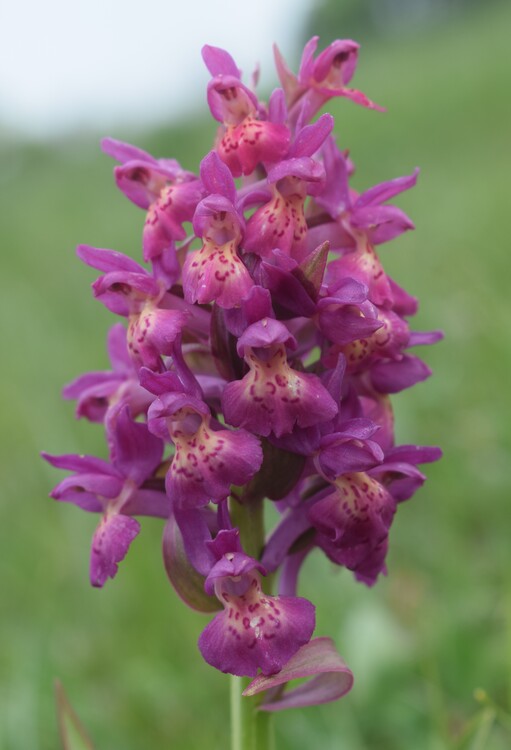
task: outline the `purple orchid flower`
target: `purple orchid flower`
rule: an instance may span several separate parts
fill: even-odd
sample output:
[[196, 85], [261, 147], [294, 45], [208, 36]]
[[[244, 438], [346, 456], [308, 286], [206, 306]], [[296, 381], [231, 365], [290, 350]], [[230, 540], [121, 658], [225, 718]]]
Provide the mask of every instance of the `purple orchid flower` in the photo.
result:
[[129, 353], [136, 363], [154, 369], [162, 369], [161, 355], [172, 355], [174, 341], [179, 335], [186, 321], [186, 312], [174, 309], [166, 309], [164, 305], [172, 305], [172, 297], [166, 293], [165, 286], [152, 276], [140, 265], [126, 256], [118, 252], [82, 245], [77, 248], [77, 255], [88, 265], [107, 272], [93, 283], [94, 295], [112, 312], [129, 318], [128, 332], [127, 336]]
[[203, 196], [203, 190], [200, 180], [193, 174], [182, 169], [178, 162], [172, 159], [156, 159], [146, 152], [131, 145], [106, 137], [102, 142], [103, 151], [121, 163], [114, 171], [115, 180], [120, 190], [136, 205], [147, 210], [147, 214], [143, 232], [143, 255], [145, 262], [160, 257], [166, 251], [174, 252], [173, 241], [185, 239], [186, 233], [182, 223], [191, 221], [195, 208]]
[[[315, 616], [313, 603], [299, 597], [300, 573], [311, 552], [319, 550], [370, 587], [385, 572], [390, 530], [398, 505], [411, 497], [426, 479], [418, 465], [441, 457], [437, 448], [396, 444], [391, 395], [425, 379], [431, 371], [410, 349], [440, 340], [440, 331], [411, 332], [408, 319], [417, 312], [418, 301], [387, 275], [375, 248], [414, 227], [408, 216], [388, 201], [416, 184], [418, 171], [358, 193], [350, 186], [355, 165], [333, 140], [333, 118], [328, 113], [311, 122], [326, 101], [341, 96], [369, 108], [381, 109], [351, 85], [358, 61], [358, 43], [338, 39], [316, 56], [317, 36], [306, 44], [297, 76], [275, 50], [280, 84], [265, 103], [256, 96], [257, 69], [248, 87], [230, 53], [206, 44], [201, 53], [211, 76], [206, 92], [210, 111], [219, 124], [215, 146], [201, 162], [198, 177], [173, 159], [158, 159], [127, 143], [105, 138], [102, 149], [119, 162], [114, 171], [117, 185], [133, 203], [147, 211], [141, 249], [147, 268], [120, 252], [80, 245], [78, 257], [102, 274], [92, 285], [94, 295], [113, 313], [127, 319], [127, 328], [115, 324], [107, 337], [112, 370], [86, 373], [65, 387], [63, 396], [77, 400], [76, 414], [104, 425], [110, 460], [78, 455], [44, 456], [51, 465], [72, 472], [50, 494], [101, 515], [91, 549], [90, 578], [95, 587], [114, 577], [140, 527], [136, 515], [166, 518], [162, 554], [169, 581], [186, 605], [214, 616], [198, 640], [203, 659], [223, 672], [254, 678], [243, 694], [265, 693], [257, 705], [262, 712], [315, 704], [339, 698], [350, 690], [354, 678], [329, 638], [313, 638]], [[264, 528], [264, 504], [271, 499], [279, 516], [273, 528]], [[309, 681], [287, 691], [288, 682], [304, 678]]]
[[166, 393], [154, 402], [148, 410], [148, 426], [153, 433], [164, 439], [170, 439], [176, 448], [170, 465], [166, 481], [167, 492], [176, 508], [187, 509], [207, 504], [212, 500], [217, 502], [226, 499], [232, 485], [245, 485], [261, 467], [262, 451], [258, 439], [244, 430], [235, 431], [223, 429], [211, 419], [210, 410], [204, 402], [182, 393]]
[[242, 380], [229, 383], [224, 390], [222, 401], [223, 411], [228, 423], [238, 427], [243, 427], [263, 436], [273, 433], [278, 437], [291, 432], [295, 424], [301, 427], [307, 427], [332, 418], [337, 411], [337, 406], [317, 376], [294, 370], [288, 363], [285, 347], [296, 348], [296, 341], [284, 324], [268, 317], [247, 328], [238, 341], [238, 354], [244, 358], [250, 369]]
[[85, 510], [102, 513], [102, 518], [93, 535], [90, 564], [90, 579], [93, 586], [102, 587], [108, 578], [116, 575], [119, 563], [124, 559], [131, 543], [140, 531], [140, 525], [133, 515], [145, 515], [166, 518], [170, 512], [170, 503], [163, 492], [143, 487], [144, 483], [151, 477], [161, 461], [164, 443], [149, 432], [145, 424], [136, 422], [130, 416], [128, 406], [121, 405], [110, 436], [111, 448], [110, 462], [90, 456], [69, 455], [53, 456], [46, 453], [41, 454], [51, 465], [74, 473], [56, 486], [50, 494], [54, 499], [72, 503]]
[[[317, 543], [333, 561], [353, 571], [357, 579], [369, 585], [373, 585], [379, 574], [386, 572], [385, 559], [388, 546], [388, 533], [399, 501], [410, 498], [423, 483], [426, 477], [417, 469], [417, 463], [436, 461], [441, 457], [441, 451], [437, 448], [414, 446], [401, 446], [390, 450], [384, 460], [364, 471], [340, 474], [332, 483], [334, 490], [313, 504], [308, 513], [309, 519], [318, 532]], [[332, 456], [328, 456], [328, 463], [332, 464]]]
[[201, 176], [205, 185], [212, 191], [218, 191], [202, 200], [198, 206], [193, 219], [194, 230], [197, 236], [202, 237], [203, 244], [201, 249], [188, 255], [183, 268], [183, 288], [187, 302], [203, 304], [215, 301], [220, 307], [227, 308], [239, 307], [243, 299], [248, 295], [254, 284], [249, 272], [239, 255], [238, 250], [243, 234], [245, 222], [242, 214], [237, 211], [233, 204], [236, 193], [235, 183], [229, 170], [221, 161], [216, 152], [211, 152], [201, 163]]
[[286, 125], [281, 122], [273, 122], [269, 121], [255, 94], [240, 81], [240, 72], [231, 56], [222, 49], [207, 45], [202, 48], [203, 59], [209, 71], [214, 77], [209, 83], [207, 96], [210, 109], [214, 118], [223, 124], [217, 140], [216, 148], [221, 158], [228, 166], [234, 177], [251, 174], [259, 163], [276, 162], [286, 154], [289, 145], [290, 133]]
[[299, 116], [299, 122], [308, 122], [328, 100], [334, 97], [345, 97], [367, 108], [384, 111], [384, 109], [370, 100], [361, 91], [347, 87], [356, 70], [359, 45], [351, 40], [337, 40], [333, 42], [314, 59], [319, 37], [315, 36], [305, 45], [297, 77], [289, 69], [276, 45], [274, 45], [275, 59], [278, 75], [286, 96], [291, 118]]
[[107, 348], [112, 367], [112, 371], [102, 371], [90, 372], [80, 376], [64, 387], [62, 394], [65, 399], [77, 400], [76, 413], [77, 418], [84, 417], [93, 422], [109, 422], [108, 411], [115, 408], [119, 402], [128, 404], [132, 418], [145, 413], [154, 398], [139, 382], [138, 371], [128, 351], [126, 336], [127, 332], [122, 324], [115, 324], [110, 330], [108, 337]]
[[267, 179], [270, 190], [270, 199], [251, 216], [248, 222], [244, 248], [249, 251], [265, 257], [276, 248], [300, 261], [305, 257], [307, 244], [307, 226], [304, 211], [304, 205], [307, 195], [319, 193], [324, 185], [325, 173], [322, 164], [312, 158], [329, 135], [333, 126], [333, 118], [325, 113], [316, 123], [305, 127], [299, 131], [287, 158], [269, 170]]
[[264, 676], [278, 673], [300, 647], [309, 642], [315, 627], [315, 608], [310, 602], [303, 598], [266, 595], [262, 589], [260, 574], [265, 574], [263, 566], [256, 560], [248, 556], [236, 545], [232, 551], [224, 551], [225, 545], [221, 540], [211, 543], [221, 554], [206, 579], [206, 592], [214, 593], [225, 609], [208, 624], [199, 639], [199, 648], [205, 660], [220, 671], [242, 676], [255, 676], [259, 668]]

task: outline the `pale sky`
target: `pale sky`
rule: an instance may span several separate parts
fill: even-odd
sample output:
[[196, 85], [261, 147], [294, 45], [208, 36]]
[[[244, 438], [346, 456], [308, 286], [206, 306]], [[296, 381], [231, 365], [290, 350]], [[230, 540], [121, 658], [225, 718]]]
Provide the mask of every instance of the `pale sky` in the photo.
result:
[[286, 57], [294, 51], [294, 41], [314, 0], [258, 0], [250, 2], [231, 0], [65, 0], [0, 0], [0, 26], [2, 33], [0, 52], [0, 127], [5, 124], [12, 130], [39, 136], [57, 134], [72, 127], [110, 128], [121, 123], [142, 124], [160, 121], [197, 103], [203, 97], [208, 76], [199, 51], [204, 43], [227, 48], [244, 72], [244, 80], [248, 80], [256, 62], [261, 62], [261, 87], [266, 88], [276, 84], [271, 45], [275, 40]]

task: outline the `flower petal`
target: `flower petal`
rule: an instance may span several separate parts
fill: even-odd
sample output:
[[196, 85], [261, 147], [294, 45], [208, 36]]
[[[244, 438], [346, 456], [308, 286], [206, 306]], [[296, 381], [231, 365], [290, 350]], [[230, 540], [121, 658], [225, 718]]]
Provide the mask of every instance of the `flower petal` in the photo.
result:
[[90, 565], [90, 576], [91, 584], [96, 587], [102, 587], [108, 578], [114, 578], [118, 569], [118, 563], [124, 559], [131, 543], [140, 531], [140, 525], [138, 521], [128, 516], [117, 514], [103, 517], [93, 536]]
[[[333, 641], [329, 638], [323, 637], [314, 639], [300, 648], [278, 673], [270, 676], [258, 675], [243, 692], [243, 696], [252, 696], [264, 691], [270, 691], [258, 710], [277, 711], [289, 708], [298, 708], [330, 702], [341, 698], [351, 690], [353, 683], [353, 674], [336, 650]], [[292, 690], [283, 693], [273, 689], [285, 685], [294, 679], [300, 679], [305, 677], [313, 677], [309, 681]]]

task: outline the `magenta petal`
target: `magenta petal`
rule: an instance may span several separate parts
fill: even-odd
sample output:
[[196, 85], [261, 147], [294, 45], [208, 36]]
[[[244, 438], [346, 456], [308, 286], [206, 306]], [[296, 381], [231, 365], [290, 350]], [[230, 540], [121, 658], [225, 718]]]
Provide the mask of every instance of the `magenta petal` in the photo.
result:
[[144, 268], [135, 261], [122, 253], [109, 249], [98, 248], [82, 244], [78, 246], [76, 250], [77, 255], [83, 262], [92, 267], [107, 273], [120, 271], [124, 271], [137, 274], [140, 273], [147, 274]]
[[187, 509], [207, 504], [210, 500], [221, 501], [229, 495], [232, 484], [239, 486], [244, 484], [252, 478], [262, 463], [262, 449], [257, 438], [244, 430], [233, 431], [227, 430], [213, 431], [203, 426], [197, 433], [189, 438], [176, 439], [176, 452], [168, 473], [166, 483], [167, 492], [178, 508]]
[[325, 186], [320, 196], [317, 197], [317, 202], [327, 210], [334, 219], [343, 211], [347, 210], [351, 206], [350, 193], [348, 179], [348, 159], [340, 150], [337, 146], [333, 137], [330, 137], [325, 143], [322, 150], [324, 164], [327, 178]]
[[228, 75], [237, 78], [241, 78], [241, 72], [230, 54], [221, 48], [216, 47], [209, 45], [204, 45], [201, 51], [202, 57], [207, 68], [212, 76], [223, 75]]
[[389, 283], [393, 299], [392, 310], [400, 316], [411, 316], [416, 314], [418, 307], [418, 302], [417, 298], [411, 295], [394, 281], [391, 277], [387, 276], [388, 283]]
[[290, 150], [290, 156], [294, 157], [313, 156], [323, 144], [332, 131], [334, 124], [334, 119], [331, 114], [325, 113], [313, 124], [305, 127], [299, 132]]
[[[383, 461], [384, 455], [378, 443], [370, 440], [365, 440], [361, 443], [355, 439], [341, 439], [336, 440], [329, 440], [329, 445], [323, 446], [318, 461], [323, 473], [331, 479], [342, 474], [367, 471]], [[335, 438], [335, 434], [329, 437]]]
[[356, 69], [359, 45], [358, 43], [350, 39], [346, 39], [340, 40], [338, 39], [333, 42], [319, 54], [313, 65], [313, 77], [317, 82], [322, 83], [328, 76], [330, 87], [341, 88], [348, 84], [353, 76]]
[[236, 202], [236, 186], [230, 170], [220, 158], [216, 151], [212, 150], [202, 161], [200, 167], [200, 176], [205, 189], [210, 194], [220, 195], [226, 198], [233, 204]]
[[397, 461], [415, 464], [434, 462], [438, 460], [442, 457], [442, 450], [436, 446], [401, 445], [393, 448], [387, 452], [385, 462], [391, 461], [392, 462]]
[[284, 92], [282, 88], [277, 88], [272, 93], [269, 99], [268, 106], [268, 115], [271, 122], [283, 124], [287, 121], [287, 110]]
[[261, 591], [256, 573], [254, 576], [255, 586], [251, 586], [242, 599], [233, 595], [225, 594], [223, 598], [224, 611], [215, 616], [199, 637], [199, 648], [205, 660], [220, 671], [240, 676], [255, 676], [259, 668], [265, 674], [273, 674], [280, 671], [284, 665], [296, 652], [300, 647], [309, 641], [315, 626], [314, 606], [305, 599], [290, 597], [275, 597], [267, 596]]
[[118, 474], [110, 464], [102, 459], [91, 456], [75, 454], [53, 455], [43, 451], [41, 455], [46, 461], [56, 468], [75, 472], [78, 474], [96, 474], [101, 474], [110, 475], [118, 478]]
[[157, 165], [157, 160], [148, 153], [143, 150], [128, 143], [124, 142], [108, 137], [101, 139], [101, 149], [107, 154], [121, 163], [134, 160], [145, 161], [152, 165]]
[[133, 367], [131, 359], [128, 352], [126, 336], [127, 332], [125, 327], [120, 323], [116, 323], [110, 328], [107, 339], [107, 351], [113, 368], [116, 372], [129, 373], [133, 373]]
[[164, 492], [153, 489], [138, 489], [131, 494], [129, 499], [123, 506], [123, 513], [132, 516], [147, 516], [166, 519], [168, 518], [171, 510], [171, 504], [169, 499]]
[[64, 479], [52, 490], [51, 495], [54, 499], [77, 504], [76, 500], [83, 493], [88, 494], [105, 499], [114, 499], [119, 495], [123, 487], [123, 483], [122, 479], [111, 474], [87, 473], [75, 474]]
[[[276, 675], [266, 676], [258, 675], [243, 692], [243, 696], [250, 696], [266, 691], [271, 691], [258, 710], [276, 711], [288, 708], [297, 708], [330, 702], [341, 698], [351, 690], [353, 683], [353, 674], [336, 650], [333, 641], [328, 637], [314, 639], [300, 648]], [[292, 680], [312, 676], [310, 681], [292, 690], [283, 693], [271, 690], [287, 684]]]
[[108, 578], [114, 578], [118, 569], [118, 563], [124, 559], [131, 543], [140, 531], [140, 525], [138, 521], [128, 516], [115, 514], [109, 517], [104, 516], [93, 535], [90, 564], [90, 581], [93, 586], [102, 587]]
[[159, 464], [163, 453], [163, 442], [148, 431], [147, 424], [140, 422], [136, 422], [131, 418], [128, 406], [122, 406], [114, 423], [114, 427], [110, 437], [112, 448], [112, 457], [114, 465], [126, 478], [130, 479], [139, 487], [145, 479], [149, 477]]
[[378, 184], [367, 190], [358, 197], [355, 203], [355, 207], [366, 206], [370, 204], [379, 204], [384, 202], [406, 190], [410, 189], [416, 184], [418, 175], [420, 170], [417, 167], [411, 175], [398, 178]]
[[222, 404], [226, 421], [235, 426], [243, 427], [260, 435], [267, 436], [273, 432], [277, 438], [290, 433], [296, 424], [300, 427], [308, 427], [332, 419], [337, 412], [338, 407], [322, 384], [318, 377], [312, 374], [298, 372], [289, 367], [284, 371], [279, 372], [277, 367], [265, 370], [257, 364], [241, 381], [232, 381], [225, 388], [222, 399]]
[[435, 330], [431, 331], [423, 332], [411, 331], [408, 346], [411, 347], [421, 345], [431, 345], [443, 340], [444, 336], [443, 331], [439, 330]]
[[371, 237], [374, 244], [380, 244], [389, 241], [405, 231], [413, 229], [414, 225], [410, 218], [400, 209], [395, 206], [379, 205], [370, 205], [354, 209], [351, 218], [351, 225], [357, 229], [368, 230], [372, 231]]
[[131, 320], [128, 331], [128, 344], [130, 352], [135, 362], [156, 371], [160, 369], [161, 363], [161, 356], [169, 356], [173, 354], [175, 340], [182, 330], [188, 318], [187, 313], [177, 310], [156, 308], [148, 305], [143, 312]]
[[264, 348], [279, 344], [284, 344], [291, 349], [295, 349], [297, 345], [296, 340], [292, 335], [284, 323], [271, 318], [264, 318], [249, 326], [240, 337], [237, 344], [237, 351], [240, 356], [244, 356], [245, 347], [258, 348]]
[[428, 378], [431, 374], [431, 369], [420, 359], [413, 355], [403, 355], [402, 360], [377, 363], [371, 367], [370, 371], [372, 384], [377, 391], [381, 393], [390, 394], [397, 393], [416, 384]]

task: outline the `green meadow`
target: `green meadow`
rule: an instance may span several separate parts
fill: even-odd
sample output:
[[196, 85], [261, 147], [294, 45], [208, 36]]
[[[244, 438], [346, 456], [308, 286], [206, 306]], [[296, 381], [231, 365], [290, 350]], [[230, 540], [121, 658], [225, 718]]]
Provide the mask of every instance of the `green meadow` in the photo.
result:
[[[380, 250], [387, 271], [422, 301], [414, 329], [444, 328], [446, 341], [422, 352], [435, 377], [394, 398], [400, 442], [442, 445], [444, 460], [427, 468], [428, 481], [412, 500], [400, 507], [392, 530], [388, 577], [369, 590], [319, 556], [313, 556], [304, 571], [301, 593], [317, 603], [317, 635], [331, 635], [356, 676], [353, 692], [339, 703], [278, 715], [275, 721], [278, 750], [505, 750], [511, 747], [511, 561], [510, 425], [511, 317], [509, 302], [509, 220], [511, 213], [511, 121], [509, 104], [511, 4], [484, 5], [451, 23], [364, 45], [354, 84], [389, 110], [385, 114], [364, 110], [343, 99], [332, 104], [339, 144], [349, 148], [357, 169], [354, 184], [358, 190], [422, 167], [418, 185], [398, 202], [416, 222], [416, 229]], [[100, 153], [95, 136], [70, 136], [52, 144], [0, 142], [2, 365], [0, 369], [2, 496], [0, 511], [1, 586], [0, 621], [0, 748], [7, 750], [55, 750], [58, 746], [52, 684], [59, 678], [99, 750], [227, 748], [228, 744], [228, 679], [203, 663], [195, 643], [208, 617], [187, 610], [167, 582], [161, 559], [161, 522], [147, 520], [116, 578], [99, 591], [88, 584], [89, 544], [97, 518], [47, 498], [60, 475], [39, 459], [39, 451], [105, 454], [100, 426], [74, 420], [72, 403], [60, 401], [61, 386], [84, 371], [107, 368], [104, 338], [114, 317], [93, 299], [88, 285], [96, 275], [78, 261], [73, 250], [78, 242], [115, 249], [139, 257], [143, 213], [114, 188], [111, 160]], [[204, 105], [188, 122], [147, 133], [116, 132], [108, 135], [131, 140], [158, 156], [174, 156], [193, 171], [212, 143], [215, 127]]]

